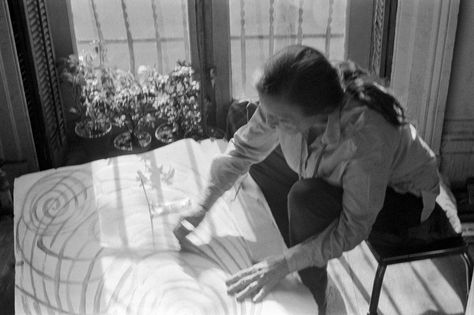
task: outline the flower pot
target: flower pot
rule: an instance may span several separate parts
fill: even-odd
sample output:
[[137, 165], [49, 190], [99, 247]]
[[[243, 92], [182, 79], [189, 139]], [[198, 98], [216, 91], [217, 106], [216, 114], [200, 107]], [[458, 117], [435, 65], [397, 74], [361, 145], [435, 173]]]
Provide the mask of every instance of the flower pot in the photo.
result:
[[112, 124], [108, 121], [106, 122], [93, 124], [92, 122], [85, 122], [87, 123], [82, 122], [76, 123], [75, 130], [76, 135], [77, 135], [82, 138], [87, 139], [93, 139], [100, 138], [106, 135], [110, 132], [112, 128]]
[[225, 133], [222, 129], [215, 127], [207, 127], [206, 132], [206, 137], [210, 138], [211, 139], [221, 139], [225, 138]]
[[119, 150], [128, 152], [139, 153], [147, 151], [150, 146], [152, 138], [150, 133], [146, 131], [142, 131], [133, 133], [127, 131], [122, 133], [121, 133], [115, 137], [113, 143], [115, 148]]
[[160, 142], [164, 144], [168, 144], [178, 140], [178, 138], [173, 132], [173, 126], [167, 123], [163, 123], [156, 128], [155, 133], [155, 138]]
[[90, 161], [107, 157], [110, 152], [112, 148], [111, 143], [111, 136], [112, 124], [109, 122], [101, 125], [96, 125], [96, 128], [92, 128], [92, 124], [76, 123], [74, 130], [77, 136], [78, 140], [77, 142], [81, 145], [83, 153], [85, 154], [84, 158], [88, 161]]

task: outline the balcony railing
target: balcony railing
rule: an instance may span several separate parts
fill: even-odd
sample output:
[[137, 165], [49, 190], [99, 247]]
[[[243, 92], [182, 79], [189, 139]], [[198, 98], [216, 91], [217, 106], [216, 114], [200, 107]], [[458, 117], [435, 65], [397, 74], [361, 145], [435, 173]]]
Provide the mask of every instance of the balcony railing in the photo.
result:
[[[173, 68], [176, 60], [183, 59], [190, 61], [190, 50], [187, 0], [71, 0], [78, 51], [85, 49], [96, 40], [107, 48], [107, 62], [114, 66], [135, 71], [140, 64], [153, 65], [161, 72], [166, 72]], [[345, 15], [346, 0], [228, 0], [230, 9], [230, 33], [233, 88], [234, 97], [254, 96], [249, 78], [254, 70], [269, 56], [282, 47], [289, 44], [303, 44], [315, 47], [326, 53], [332, 59], [342, 59], [344, 55]]]

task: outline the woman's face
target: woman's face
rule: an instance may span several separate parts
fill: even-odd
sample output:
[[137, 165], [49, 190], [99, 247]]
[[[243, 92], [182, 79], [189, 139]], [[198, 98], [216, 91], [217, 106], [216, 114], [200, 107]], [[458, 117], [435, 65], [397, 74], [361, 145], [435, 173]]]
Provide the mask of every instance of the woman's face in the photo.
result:
[[263, 112], [266, 117], [268, 122], [272, 127], [276, 127], [289, 134], [303, 133], [303, 134], [307, 133], [310, 128], [318, 124], [326, 124], [328, 115], [325, 114], [310, 116], [304, 113], [299, 107], [283, 101], [280, 98], [266, 95], [260, 95], [260, 105]]

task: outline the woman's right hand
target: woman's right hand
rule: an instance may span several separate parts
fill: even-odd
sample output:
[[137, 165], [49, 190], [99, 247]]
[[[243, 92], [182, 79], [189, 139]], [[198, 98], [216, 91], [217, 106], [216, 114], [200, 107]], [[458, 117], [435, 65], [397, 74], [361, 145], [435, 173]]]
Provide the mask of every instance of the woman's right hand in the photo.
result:
[[182, 243], [186, 236], [191, 232], [202, 222], [205, 216], [207, 211], [202, 207], [198, 207], [188, 214], [184, 216], [179, 219], [178, 223], [174, 229], [173, 232], [178, 241]]

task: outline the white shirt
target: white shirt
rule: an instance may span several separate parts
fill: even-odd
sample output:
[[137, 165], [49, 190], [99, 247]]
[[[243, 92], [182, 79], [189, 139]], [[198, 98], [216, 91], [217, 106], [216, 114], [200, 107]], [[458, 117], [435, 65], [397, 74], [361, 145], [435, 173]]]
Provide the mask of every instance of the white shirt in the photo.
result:
[[210, 202], [232, 187], [238, 177], [248, 172], [251, 165], [262, 161], [280, 144], [287, 163], [302, 178], [319, 177], [334, 185], [343, 188], [342, 211], [339, 220], [336, 220], [321, 233], [307, 241], [292, 248], [285, 254], [291, 271], [295, 271], [311, 266], [324, 266], [329, 259], [339, 257], [343, 252], [353, 248], [368, 237], [372, 226], [383, 205], [387, 186], [401, 193], [409, 192], [423, 198], [424, 207], [421, 220], [426, 219], [434, 208], [435, 199], [439, 192], [439, 180], [435, 155], [419, 136], [412, 125], [408, 124], [397, 127], [390, 124], [378, 113], [364, 106], [359, 106], [355, 101], [330, 115], [324, 132], [316, 137], [312, 143], [307, 143], [302, 133], [287, 134], [267, 120], [259, 107], [248, 123], [240, 128], [231, 140], [225, 154], [214, 159], [212, 164], [210, 182], [204, 199]]

